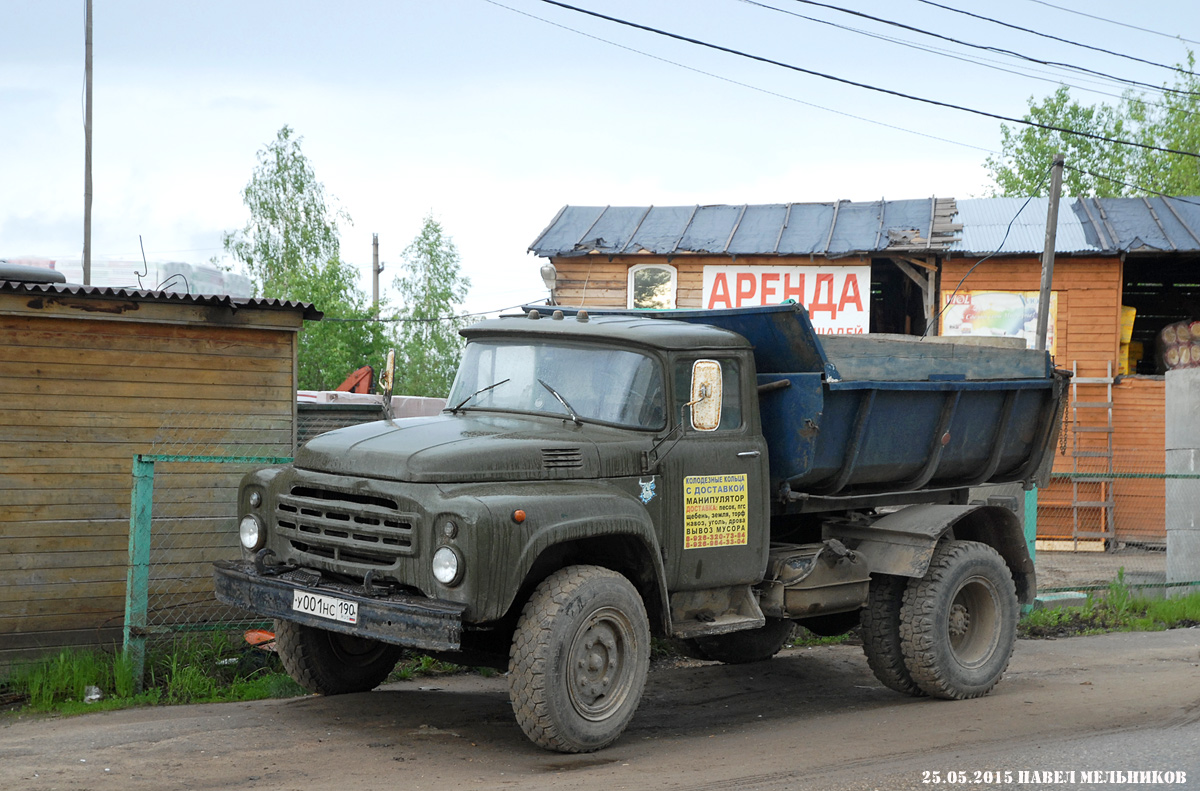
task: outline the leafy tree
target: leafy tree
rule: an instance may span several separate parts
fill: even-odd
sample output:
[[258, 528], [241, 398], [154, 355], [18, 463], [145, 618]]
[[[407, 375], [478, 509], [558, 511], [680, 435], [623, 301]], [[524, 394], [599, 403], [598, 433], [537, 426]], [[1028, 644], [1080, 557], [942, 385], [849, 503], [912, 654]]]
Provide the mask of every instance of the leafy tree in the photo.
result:
[[469, 287], [469, 279], [461, 274], [459, 253], [451, 237], [446, 235], [441, 224], [430, 215], [424, 221], [421, 231], [403, 252], [405, 272], [393, 282], [403, 305], [403, 314], [408, 320], [399, 322], [397, 366], [395, 392], [413, 395], [443, 397], [449, 392], [464, 342], [458, 331], [470, 323], [469, 317], [457, 315]]
[[242, 194], [251, 217], [242, 229], [222, 234], [225, 252], [243, 263], [255, 284], [256, 292], [264, 297], [312, 302], [330, 318], [306, 325], [300, 334], [298, 356], [298, 386], [303, 389], [334, 389], [350, 373], [365, 364], [378, 364], [391, 342], [390, 331], [385, 325], [370, 320], [370, 308], [365, 294], [356, 286], [356, 271], [340, 260], [339, 221], [352, 222], [346, 212], [328, 207], [323, 189], [291, 128], [285, 125], [271, 143], [257, 153], [258, 164]]
[[[1160, 192], [1172, 195], [1200, 195], [1200, 159], [1156, 151], [1033, 127], [1014, 128], [1001, 124], [1002, 148], [999, 157], [988, 157], [985, 163], [995, 183], [992, 194], [1000, 196], [1048, 195], [1049, 186], [1048, 170], [1055, 153], [1064, 153], [1067, 166], [1063, 176], [1064, 195], [1114, 197]], [[1116, 106], [1107, 104], [1085, 105], [1071, 99], [1066, 85], [1038, 103], [1030, 96], [1026, 120], [1075, 130], [1109, 138], [1123, 139], [1163, 148], [1200, 152], [1200, 80], [1194, 72], [1194, 55], [1189, 50], [1186, 65], [1178, 64], [1173, 90], [1154, 96], [1127, 92]]]

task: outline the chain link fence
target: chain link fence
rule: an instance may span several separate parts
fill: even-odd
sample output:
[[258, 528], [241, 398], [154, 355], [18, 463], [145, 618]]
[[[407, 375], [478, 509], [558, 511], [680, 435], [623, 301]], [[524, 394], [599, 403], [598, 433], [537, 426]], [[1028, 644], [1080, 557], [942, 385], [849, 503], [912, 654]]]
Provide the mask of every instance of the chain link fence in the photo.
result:
[[212, 562], [240, 557], [236, 518], [238, 485], [244, 474], [255, 467], [292, 460], [292, 423], [289, 416], [277, 417], [192, 413], [167, 415], [149, 451], [134, 457], [124, 635], [125, 647], [140, 668], [147, 636], [184, 631], [230, 629], [256, 622], [255, 615], [218, 603], [213, 594]]
[[1140, 588], [1148, 595], [1174, 585], [1200, 584], [1200, 555], [1192, 540], [1200, 513], [1200, 471], [1173, 468], [1161, 450], [1153, 453], [1115, 449], [1108, 455], [1086, 457], [1088, 464], [1077, 463], [1069, 470], [1056, 469], [1049, 486], [1039, 492], [1037, 523], [1037, 549], [1038, 587], [1043, 593], [1102, 589], [1122, 575], [1125, 583]]
[[[148, 637], [188, 631], [225, 631], [261, 625], [257, 615], [218, 602], [213, 594], [212, 565], [217, 560], [236, 560], [241, 556], [237, 524], [237, 495], [242, 476], [257, 467], [290, 462], [294, 447], [291, 416], [257, 416], [211, 413], [168, 413], [148, 452], [134, 456], [125, 612], [124, 645], [140, 667]], [[382, 413], [377, 405], [300, 405], [297, 433], [301, 444], [314, 436], [335, 428], [381, 419]]]

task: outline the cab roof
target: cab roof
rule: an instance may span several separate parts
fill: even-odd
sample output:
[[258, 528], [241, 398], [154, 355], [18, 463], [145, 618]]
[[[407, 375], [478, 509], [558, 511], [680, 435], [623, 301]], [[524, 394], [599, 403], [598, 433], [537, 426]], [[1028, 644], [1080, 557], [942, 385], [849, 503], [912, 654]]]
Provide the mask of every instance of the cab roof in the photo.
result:
[[655, 347], [666, 350], [693, 350], [699, 348], [719, 348], [742, 349], [751, 347], [748, 341], [739, 334], [712, 326], [668, 319], [650, 318], [639, 315], [597, 315], [582, 311], [566, 313], [551, 307], [542, 306], [523, 315], [504, 316], [479, 322], [460, 331], [468, 339], [503, 336], [519, 336], [595, 342], [611, 342]]

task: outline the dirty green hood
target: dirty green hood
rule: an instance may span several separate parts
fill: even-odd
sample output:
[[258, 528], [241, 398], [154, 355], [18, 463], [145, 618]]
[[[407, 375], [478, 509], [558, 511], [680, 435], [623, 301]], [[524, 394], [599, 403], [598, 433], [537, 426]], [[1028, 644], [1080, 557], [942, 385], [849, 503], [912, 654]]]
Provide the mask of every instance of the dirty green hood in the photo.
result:
[[336, 430], [315, 437], [297, 452], [294, 465], [299, 469], [402, 481], [439, 483], [546, 480], [629, 476], [640, 474], [641, 452], [653, 446], [653, 434], [588, 424], [579, 427], [558, 418], [469, 413], [369, 423]]

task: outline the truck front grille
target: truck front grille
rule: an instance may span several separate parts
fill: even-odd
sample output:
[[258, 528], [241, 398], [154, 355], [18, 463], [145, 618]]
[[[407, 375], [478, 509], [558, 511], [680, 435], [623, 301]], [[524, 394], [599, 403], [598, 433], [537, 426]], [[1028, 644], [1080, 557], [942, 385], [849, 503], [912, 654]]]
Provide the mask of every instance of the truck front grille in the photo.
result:
[[401, 513], [397, 502], [388, 498], [314, 487], [294, 486], [288, 494], [279, 496], [275, 512], [278, 535], [289, 540], [295, 550], [329, 560], [368, 566], [391, 566], [397, 557], [415, 554], [413, 515]]

